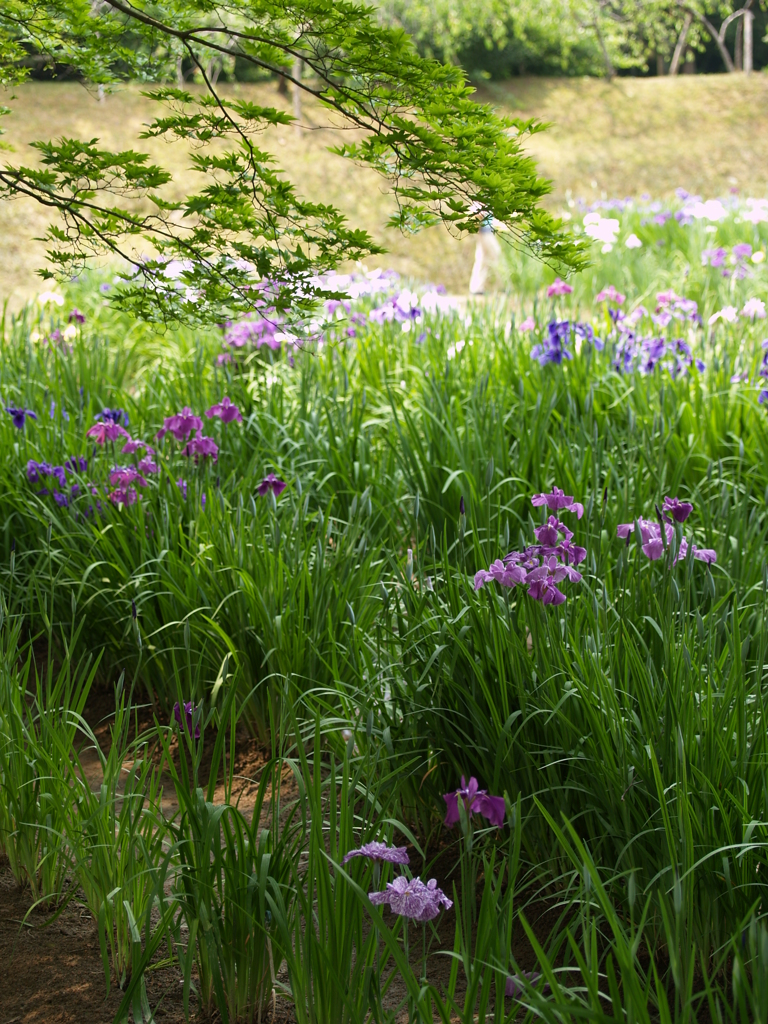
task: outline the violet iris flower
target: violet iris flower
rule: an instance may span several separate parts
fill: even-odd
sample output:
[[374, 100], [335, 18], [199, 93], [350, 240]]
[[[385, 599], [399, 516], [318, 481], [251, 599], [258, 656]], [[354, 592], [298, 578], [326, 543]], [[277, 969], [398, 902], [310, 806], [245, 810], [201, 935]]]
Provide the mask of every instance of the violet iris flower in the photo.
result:
[[406, 847], [390, 847], [385, 843], [373, 841], [363, 845], [360, 849], [350, 851], [343, 857], [342, 864], [346, 864], [351, 859], [357, 857], [364, 857], [376, 861], [400, 864], [409, 864], [409, 858]]
[[96, 414], [95, 419], [116, 424], [122, 422], [127, 426], [129, 422], [128, 414], [121, 408], [114, 409], [106, 408], [100, 413]]
[[30, 483], [42, 483], [44, 477], [53, 477], [62, 489], [66, 486], [66, 475], [64, 467], [60, 466], [54, 466], [47, 462], [37, 462], [33, 460], [28, 460], [26, 468], [26, 472], [27, 478]]
[[37, 414], [31, 410], [20, 407], [5, 407], [5, 411], [11, 416], [14, 426], [20, 430], [24, 428], [26, 418], [37, 420]]
[[279, 496], [286, 487], [286, 483], [277, 477], [274, 473], [270, 473], [263, 479], [257, 489], [259, 496], [265, 496], [270, 489], [274, 493], [275, 497]]
[[113, 442], [118, 440], [122, 437], [129, 437], [128, 433], [123, 427], [116, 423], [108, 421], [97, 423], [86, 432], [86, 436], [94, 439], [96, 443], [102, 445], [109, 441]]
[[[192, 736], [192, 728], [196, 709], [192, 701], [184, 703], [183, 707], [184, 717], [188, 734]], [[180, 728], [183, 724], [181, 710], [178, 701], [174, 705], [173, 714]], [[200, 738], [200, 721], [195, 725], [194, 738], [196, 740]]]
[[194, 456], [196, 462], [207, 457], [212, 457], [213, 461], [217, 461], [219, 448], [215, 441], [198, 433], [196, 437], [192, 438], [186, 445], [184, 449], [183, 454], [188, 457]]
[[177, 441], [185, 441], [194, 430], [202, 430], [204, 421], [188, 407], [184, 407], [180, 412], [164, 419], [164, 425], [158, 432], [156, 436], [158, 440], [162, 440], [166, 433], [170, 432]]
[[86, 472], [88, 467], [88, 462], [86, 457], [82, 456], [74, 456], [67, 459], [64, 464], [67, 469], [73, 472]]
[[401, 874], [392, 883], [388, 883], [385, 891], [369, 893], [370, 902], [375, 905], [389, 904], [392, 912], [424, 923], [438, 916], [441, 906], [450, 909], [453, 903], [438, 887], [434, 878], [425, 885], [419, 878], [409, 879]]
[[563, 491], [554, 485], [552, 493], [544, 494], [536, 494], [531, 499], [533, 507], [545, 506], [551, 510], [556, 511], [561, 509], [567, 511], [572, 511], [576, 513], [578, 520], [583, 516], [584, 509], [582, 504], [574, 501], [572, 496], [565, 495]]
[[207, 418], [218, 417], [226, 424], [235, 421], [242, 423], [243, 419], [242, 415], [238, 407], [232, 403], [228, 396], [224, 396], [220, 403], [216, 403], [206, 411]]
[[685, 521], [693, 510], [693, 505], [688, 502], [681, 502], [677, 497], [671, 498], [667, 496], [664, 500], [662, 512], [669, 512], [675, 521], [681, 523]]
[[505, 811], [505, 802], [503, 797], [489, 796], [485, 790], [479, 790], [477, 779], [471, 776], [468, 785], [462, 775], [460, 789], [452, 793], [443, 794], [447, 809], [444, 825], [451, 827], [460, 820], [458, 798], [462, 799], [468, 814], [481, 814], [493, 825], [499, 827], [503, 826]]
[[75, 307], [70, 313], [68, 318], [68, 322], [71, 323], [83, 324], [86, 320], [86, 316], [80, 311]]
[[552, 604], [559, 605], [565, 601], [565, 596], [559, 589], [557, 585], [567, 579], [572, 582], [578, 582], [583, 578], [580, 573], [569, 565], [560, 564], [554, 555], [543, 559], [540, 566], [529, 571], [526, 577], [526, 583], [529, 587], [528, 594], [532, 599], [541, 601], [543, 605]]

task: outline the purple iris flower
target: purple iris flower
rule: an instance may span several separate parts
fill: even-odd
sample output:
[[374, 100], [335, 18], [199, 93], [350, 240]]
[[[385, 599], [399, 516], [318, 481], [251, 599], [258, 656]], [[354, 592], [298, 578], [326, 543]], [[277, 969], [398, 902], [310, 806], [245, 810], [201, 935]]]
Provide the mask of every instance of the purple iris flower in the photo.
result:
[[409, 879], [401, 874], [392, 883], [388, 883], [385, 891], [369, 893], [370, 902], [375, 905], [389, 904], [392, 912], [424, 923], [438, 916], [441, 908], [450, 909], [454, 903], [438, 888], [434, 878], [425, 885], [419, 878]]
[[[192, 736], [192, 728], [196, 709], [192, 701], [184, 703], [183, 708], [184, 717], [188, 734]], [[184, 724], [182, 720], [182, 714], [179, 703], [175, 702], [173, 712], [176, 721], [180, 727]], [[200, 721], [195, 725], [194, 736], [195, 741], [200, 738]]]
[[573, 537], [573, 533], [555, 516], [550, 516], [545, 524], [534, 529], [534, 533], [537, 541], [540, 545], [554, 547], [560, 542], [558, 534], [562, 533], [565, 540], [569, 540]]
[[286, 487], [286, 483], [277, 477], [274, 473], [270, 473], [263, 479], [257, 489], [259, 496], [265, 496], [270, 489], [277, 498]]
[[215, 441], [198, 433], [196, 437], [192, 438], [186, 445], [184, 449], [183, 454], [188, 457], [194, 456], [196, 462], [207, 457], [212, 457], [213, 461], [217, 462], [219, 448]]
[[232, 403], [228, 396], [224, 396], [221, 402], [215, 404], [206, 411], [207, 418], [217, 417], [221, 419], [223, 423], [227, 424], [236, 421], [242, 423], [243, 419], [242, 415], [238, 407]]
[[479, 570], [474, 576], [474, 589], [477, 590], [483, 587], [486, 583], [494, 581], [503, 586], [511, 588], [525, 581], [526, 573], [524, 569], [517, 565], [507, 566], [503, 561], [496, 559], [487, 570]]
[[64, 464], [66, 468], [72, 472], [86, 472], [88, 467], [88, 462], [86, 457], [80, 456], [74, 456], [67, 459]]
[[477, 779], [471, 776], [468, 785], [462, 775], [460, 789], [451, 793], [444, 794], [447, 810], [444, 824], [450, 828], [460, 820], [459, 807], [459, 799], [462, 799], [468, 814], [481, 814], [493, 825], [499, 827], [503, 825], [505, 813], [505, 802], [503, 797], [489, 796], [485, 790], [479, 790]]
[[115, 467], [111, 472], [109, 478], [110, 484], [124, 488], [133, 483], [137, 483], [141, 486], [148, 486], [148, 481], [133, 467]]
[[342, 864], [346, 864], [351, 859], [357, 857], [364, 857], [376, 861], [400, 864], [409, 864], [409, 858], [406, 847], [390, 847], [385, 843], [373, 841], [363, 845], [360, 849], [350, 851], [343, 857]]
[[26, 418], [37, 420], [37, 415], [31, 410], [20, 407], [5, 407], [5, 411], [11, 416], [14, 426], [20, 430], [24, 428]]
[[681, 523], [685, 521], [691, 513], [693, 509], [693, 505], [688, 502], [681, 502], [677, 497], [671, 498], [667, 496], [664, 500], [662, 511], [671, 513], [673, 519], [677, 522]]
[[66, 495], [61, 492], [57, 490], [53, 490], [53, 496], [54, 500], [59, 507], [67, 507], [69, 504], [69, 500]]
[[553, 511], [562, 510], [575, 512], [579, 519], [583, 516], [584, 509], [582, 504], [574, 501], [573, 497], [565, 495], [563, 491], [554, 485], [552, 493], [547, 493], [535, 494], [531, 499], [533, 507], [545, 506]]
[[146, 454], [150, 455], [154, 454], [154, 449], [142, 440], [137, 439], [133, 439], [129, 437], [121, 450], [123, 454], [134, 454], [141, 449], [145, 449]]
[[203, 429], [203, 422], [201, 418], [192, 412], [191, 408], [185, 407], [180, 412], [164, 419], [164, 425], [158, 432], [156, 436], [158, 440], [162, 440], [166, 433], [170, 432], [177, 441], [185, 441], [193, 431]]
[[560, 564], [554, 555], [543, 559], [541, 565], [529, 571], [526, 577], [526, 583], [529, 587], [528, 594], [532, 599], [541, 601], [543, 605], [553, 604], [557, 605], [561, 604], [566, 600], [565, 596], [559, 589], [558, 584], [567, 579], [573, 582], [579, 582], [583, 576], [576, 570], [567, 565]]
[[156, 462], [150, 457], [145, 455], [138, 463], [137, 467], [140, 473], [145, 474], [155, 474], [159, 472], [159, 468]]
[[86, 320], [86, 316], [80, 311], [75, 307], [70, 313], [68, 318], [68, 322], [71, 323], [83, 324]]
[[[674, 537], [674, 528], [669, 520], [664, 520], [664, 535], [662, 535], [662, 527], [659, 522], [641, 519], [638, 520], [641, 537], [642, 550], [649, 560], [657, 560], [662, 557], [665, 545], [669, 547]], [[716, 561], [717, 555], [713, 549], [700, 549], [692, 544], [692, 557], [710, 564]], [[618, 525], [617, 536], [621, 539], [626, 539], [628, 544], [630, 533], [634, 532], [635, 526], [634, 522]], [[688, 540], [683, 536], [673, 564], [675, 564], [686, 557], [688, 549]]]
[[117, 505], [122, 504], [128, 506], [136, 503], [138, 496], [136, 490], [130, 486], [125, 486], [114, 489], [108, 496], [110, 501]]

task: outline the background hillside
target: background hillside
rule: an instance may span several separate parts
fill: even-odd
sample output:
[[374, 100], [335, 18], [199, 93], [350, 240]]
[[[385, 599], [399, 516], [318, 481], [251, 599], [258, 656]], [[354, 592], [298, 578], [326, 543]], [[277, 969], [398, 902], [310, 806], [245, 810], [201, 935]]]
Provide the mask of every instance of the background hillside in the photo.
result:
[[[514, 116], [535, 117], [551, 123], [551, 129], [532, 138], [529, 149], [553, 183], [552, 208], [565, 211], [568, 198], [596, 199], [647, 194], [663, 198], [680, 186], [708, 197], [736, 188], [749, 195], [765, 195], [768, 160], [768, 75], [756, 74], [638, 78], [622, 77], [610, 81], [590, 78], [518, 78], [482, 86], [477, 96]], [[307, 131], [273, 131], [266, 140], [281, 166], [307, 196], [336, 204], [356, 223], [369, 229], [390, 251], [381, 261], [405, 274], [445, 284], [451, 290], [465, 290], [474, 249], [472, 240], [457, 241], [440, 228], [411, 239], [382, 227], [392, 208], [383, 183], [373, 172], [359, 168], [325, 151], [339, 139], [337, 131], [319, 126], [327, 123], [327, 114], [306, 104], [303, 113]], [[35, 158], [27, 143], [56, 134], [100, 139], [107, 147], [143, 147], [174, 173], [176, 191], [184, 194], [188, 162], [184, 147], [140, 141], [137, 135], [154, 113], [152, 104], [133, 86], [98, 101], [96, 95], [75, 82], [32, 82], [17, 90], [14, 98], [0, 96], [13, 110], [4, 120], [7, 160], [30, 163]], [[0, 203], [0, 294], [14, 309], [42, 287], [34, 272], [44, 263], [44, 245], [28, 241], [45, 233], [47, 213], [32, 202]], [[235, 84], [222, 87], [270, 104], [290, 106], [290, 98], [281, 96], [273, 83]]]

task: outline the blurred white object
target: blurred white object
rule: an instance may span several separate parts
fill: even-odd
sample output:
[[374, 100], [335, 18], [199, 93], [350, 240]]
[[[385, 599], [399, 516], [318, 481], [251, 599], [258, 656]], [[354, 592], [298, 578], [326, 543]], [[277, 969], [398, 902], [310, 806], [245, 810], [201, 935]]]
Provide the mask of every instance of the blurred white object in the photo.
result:
[[492, 227], [483, 225], [477, 235], [475, 258], [469, 285], [469, 294], [475, 295], [484, 293], [489, 270], [498, 262], [501, 252], [501, 248]]

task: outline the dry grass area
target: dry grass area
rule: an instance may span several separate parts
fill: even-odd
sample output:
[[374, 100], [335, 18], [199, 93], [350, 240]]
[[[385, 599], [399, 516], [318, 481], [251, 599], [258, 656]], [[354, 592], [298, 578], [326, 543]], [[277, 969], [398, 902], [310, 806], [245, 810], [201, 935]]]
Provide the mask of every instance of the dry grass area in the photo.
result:
[[[552, 122], [551, 129], [531, 139], [530, 150], [554, 185], [552, 202], [556, 208], [568, 192], [591, 199], [606, 195], [668, 194], [679, 185], [711, 197], [735, 185], [755, 196], [765, 194], [768, 162], [768, 76], [757, 74], [748, 79], [740, 75], [617, 80], [612, 83], [590, 79], [519, 79], [486, 87], [479, 96], [511, 114]], [[271, 130], [265, 143], [305, 196], [338, 205], [352, 221], [365, 227], [390, 250], [382, 261], [406, 274], [444, 283], [453, 291], [465, 290], [473, 252], [472, 240], [454, 240], [441, 228], [413, 238], [382, 227], [394, 204], [385, 184], [374, 172], [356, 167], [326, 151], [339, 138], [336, 130], [324, 127], [324, 112], [312, 106], [305, 108], [306, 130]], [[11, 162], [33, 162], [29, 141], [67, 135], [100, 139], [104, 146], [116, 148], [143, 147], [173, 172], [180, 193], [189, 180], [192, 189], [200, 186], [189, 169], [185, 146], [138, 142], [138, 134], [153, 115], [153, 105], [134, 88], [126, 88], [99, 103], [95, 95], [77, 84], [32, 83], [0, 99], [13, 109], [2, 125], [7, 131], [2, 141], [13, 150], [2, 155]], [[41, 288], [34, 271], [44, 263], [44, 245], [32, 239], [45, 233], [48, 213], [30, 200], [0, 203], [0, 298], [9, 298], [13, 308]], [[231, 86], [231, 90], [276, 105], [283, 101], [274, 86]]]

